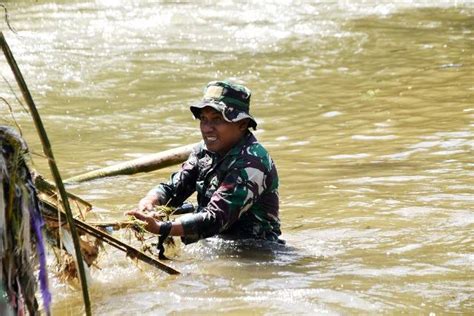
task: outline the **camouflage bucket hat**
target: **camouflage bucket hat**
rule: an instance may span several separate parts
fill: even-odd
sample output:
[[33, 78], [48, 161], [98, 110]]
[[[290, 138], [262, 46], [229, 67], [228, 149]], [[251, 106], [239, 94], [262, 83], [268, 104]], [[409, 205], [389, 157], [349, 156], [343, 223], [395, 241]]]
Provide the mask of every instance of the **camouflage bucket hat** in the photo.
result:
[[200, 111], [205, 107], [209, 106], [222, 113], [224, 119], [229, 122], [237, 122], [243, 119], [250, 118], [249, 127], [252, 127], [255, 131], [257, 124], [256, 120], [249, 114], [251, 91], [243, 85], [233, 83], [226, 81], [212, 81], [206, 86], [203, 99], [197, 104], [191, 106], [190, 109], [196, 119], [199, 119]]

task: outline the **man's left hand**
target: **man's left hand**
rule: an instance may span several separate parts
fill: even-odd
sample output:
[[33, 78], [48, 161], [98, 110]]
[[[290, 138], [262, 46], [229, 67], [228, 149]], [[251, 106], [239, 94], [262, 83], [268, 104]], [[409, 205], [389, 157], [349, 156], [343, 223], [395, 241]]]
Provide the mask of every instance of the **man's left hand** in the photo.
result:
[[145, 224], [144, 228], [148, 231], [155, 234], [159, 234], [160, 228], [160, 221], [156, 219], [156, 215], [155, 212], [151, 212], [147, 213], [136, 210], [126, 211], [125, 215], [133, 216], [139, 220], [140, 220], [146, 223]]

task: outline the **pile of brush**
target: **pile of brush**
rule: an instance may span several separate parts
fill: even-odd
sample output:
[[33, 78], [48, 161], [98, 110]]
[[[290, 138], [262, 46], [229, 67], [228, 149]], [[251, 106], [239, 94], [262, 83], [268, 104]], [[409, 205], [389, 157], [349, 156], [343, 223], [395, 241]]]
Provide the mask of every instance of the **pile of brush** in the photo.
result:
[[[70, 229], [55, 186], [31, 170], [26, 144], [15, 130], [0, 125], [0, 315], [22, 315], [26, 309], [30, 315], [38, 315], [40, 308], [35, 295], [39, 283], [43, 301], [43, 310], [49, 315], [51, 297], [48, 287], [48, 276], [46, 260], [45, 245], [49, 246], [56, 258], [56, 276], [63, 280], [78, 280], [77, 264]], [[170, 274], [179, 274], [179, 272], [154, 258], [156, 254], [150, 250], [150, 245], [145, 242], [143, 224], [133, 220], [122, 222], [89, 224], [85, 222], [86, 215], [91, 213], [92, 205], [71, 193], [66, 192], [74, 215], [74, 223], [78, 229], [80, 249], [84, 263], [90, 267], [97, 264], [100, 247], [104, 242], [122, 251], [128, 256], [150, 264]], [[137, 239], [142, 242], [142, 249], [138, 250], [110, 235], [109, 230], [128, 229], [134, 232]], [[160, 209], [163, 219], [169, 219], [173, 209], [164, 207]], [[172, 238], [165, 243], [172, 247]], [[39, 269], [37, 281], [35, 274]]]
[[[33, 177], [40, 201], [41, 211], [46, 224], [45, 229], [45, 233], [49, 246], [56, 258], [56, 275], [60, 280], [71, 281], [77, 279], [78, 275], [74, 248], [71, 232], [67, 223], [60, 199], [55, 186], [38, 174], [34, 173]], [[100, 239], [89, 234], [87, 234], [84, 230], [78, 229], [79, 243], [83, 261], [89, 267], [96, 265], [102, 243]], [[83, 221], [92, 209], [92, 205], [71, 193], [67, 192], [70, 206], [74, 217]]]

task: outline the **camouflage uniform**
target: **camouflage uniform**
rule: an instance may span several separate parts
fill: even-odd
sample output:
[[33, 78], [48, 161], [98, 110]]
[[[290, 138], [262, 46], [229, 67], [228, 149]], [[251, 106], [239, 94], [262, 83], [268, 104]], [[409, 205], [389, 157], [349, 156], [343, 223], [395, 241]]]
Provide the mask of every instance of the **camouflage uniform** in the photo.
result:
[[161, 203], [177, 207], [181, 205], [193, 192], [197, 191], [198, 208], [191, 214], [182, 215], [179, 219], [183, 226], [185, 235], [182, 239], [185, 243], [189, 243], [218, 234], [230, 235], [235, 238], [253, 238], [277, 241], [280, 233], [278, 186], [278, 175], [274, 164], [268, 153], [263, 146], [259, 144], [253, 134], [249, 130], [242, 139], [223, 158], [206, 150], [204, 143], [197, 146], [180, 170], [172, 175], [168, 183], [162, 183], [150, 192], [157, 194]]

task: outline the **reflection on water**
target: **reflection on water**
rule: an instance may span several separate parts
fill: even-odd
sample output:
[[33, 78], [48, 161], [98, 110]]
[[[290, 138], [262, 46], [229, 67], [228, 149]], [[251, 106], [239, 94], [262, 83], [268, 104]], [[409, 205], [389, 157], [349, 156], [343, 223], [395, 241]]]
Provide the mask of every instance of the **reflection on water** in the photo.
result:
[[[368, 5], [365, 1], [225, 2], [205, 7], [194, 1], [183, 3], [163, 1], [93, 1], [20, 2], [8, 3], [13, 26], [19, 31], [19, 35], [5, 34], [42, 113], [63, 178], [149, 153], [197, 141], [201, 135], [187, 107], [201, 97], [202, 88], [210, 79], [239, 78], [253, 88], [253, 112], [260, 126], [256, 133], [277, 163], [281, 180], [282, 224], [286, 246], [271, 248], [242, 245], [216, 238], [179, 248], [171, 264], [184, 273], [178, 277], [170, 277], [145, 266], [136, 267], [115, 250], [107, 248], [100, 263], [102, 270], [92, 270], [91, 294], [94, 313], [100, 315], [173, 313], [196, 315], [219, 314], [336, 314], [467, 313], [474, 311], [472, 282], [473, 268], [474, 153], [473, 60], [474, 6], [468, 1], [400, 1]], [[174, 167], [152, 173], [98, 180], [69, 188], [97, 206], [97, 213], [108, 219], [120, 219], [153, 184], [165, 180]], [[55, 315], [78, 315], [82, 309], [81, 293], [53, 279]], [[41, 151], [28, 115], [19, 107], [7, 86], [2, 82], [0, 93], [15, 106], [15, 115], [34, 153]], [[7, 108], [1, 104], [1, 124], [12, 122]], [[36, 167], [47, 175], [47, 163], [36, 156]], [[14, 83], [6, 63], [0, 64], [1, 73]]]

